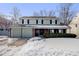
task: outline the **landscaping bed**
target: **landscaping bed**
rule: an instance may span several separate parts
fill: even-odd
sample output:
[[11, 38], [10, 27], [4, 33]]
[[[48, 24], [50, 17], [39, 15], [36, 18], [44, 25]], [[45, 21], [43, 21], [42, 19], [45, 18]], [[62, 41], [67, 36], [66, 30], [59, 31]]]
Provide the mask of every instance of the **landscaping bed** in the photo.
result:
[[48, 38], [75, 38], [77, 36], [75, 34], [67, 33], [62, 34], [64, 33], [44, 33], [43, 37]]

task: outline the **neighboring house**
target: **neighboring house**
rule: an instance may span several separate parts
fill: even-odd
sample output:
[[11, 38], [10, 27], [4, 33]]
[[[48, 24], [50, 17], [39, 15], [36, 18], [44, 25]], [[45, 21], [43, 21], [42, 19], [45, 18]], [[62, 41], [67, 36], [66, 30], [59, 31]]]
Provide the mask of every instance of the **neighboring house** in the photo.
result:
[[0, 17], [0, 35], [9, 35], [9, 27], [11, 23], [10, 20], [6, 19], [7, 18]]
[[72, 20], [69, 25], [70, 29], [67, 30], [67, 33], [72, 33], [77, 35], [78, 38], [79, 36], [79, 14], [77, 14]]
[[60, 25], [61, 21], [56, 17], [52, 16], [23, 16], [25, 17], [21, 17], [19, 20], [19, 23], [14, 25], [14, 26], [11, 27], [11, 34], [10, 32], [11, 37], [28, 37], [41, 36], [45, 33], [49, 32], [49, 33], [53, 32], [51, 33], [66, 33], [66, 29], [69, 27], [65, 25]]

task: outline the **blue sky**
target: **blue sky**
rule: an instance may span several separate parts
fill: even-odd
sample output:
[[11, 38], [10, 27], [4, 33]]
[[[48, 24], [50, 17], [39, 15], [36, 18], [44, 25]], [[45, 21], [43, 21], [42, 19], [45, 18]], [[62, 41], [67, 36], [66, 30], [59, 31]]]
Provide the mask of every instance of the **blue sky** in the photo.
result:
[[[45, 10], [50, 11], [48, 10], [53, 10], [57, 11], [59, 7], [59, 4], [53, 3], [0, 3], [0, 13], [7, 14], [5, 15], [10, 15], [13, 7], [15, 7], [16, 6], [19, 10], [20, 8], [21, 15], [24, 16], [32, 16], [34, 11], [40, 12], [38, 11], [43, 10]], [[79, 3], [78, 5], [77, 3], [73, 5], [72, 9], [75, 11], [79, 11]]]

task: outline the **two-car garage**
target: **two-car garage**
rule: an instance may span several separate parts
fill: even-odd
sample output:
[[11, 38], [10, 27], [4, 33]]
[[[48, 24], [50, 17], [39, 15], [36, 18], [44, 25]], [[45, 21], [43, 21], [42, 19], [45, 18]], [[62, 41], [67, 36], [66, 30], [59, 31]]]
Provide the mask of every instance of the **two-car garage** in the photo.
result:
[[10, 36], [13, 37], [17, 37], [21, 38], [32, 37], [32, 28], [28, 27], [15, 27], [11, 28], [11, 31]]

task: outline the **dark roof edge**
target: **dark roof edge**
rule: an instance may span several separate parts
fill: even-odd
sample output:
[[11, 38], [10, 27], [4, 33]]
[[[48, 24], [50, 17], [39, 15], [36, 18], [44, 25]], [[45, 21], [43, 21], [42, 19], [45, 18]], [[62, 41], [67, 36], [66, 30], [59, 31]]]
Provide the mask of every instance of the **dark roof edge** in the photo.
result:
[[21, 16], [23, 17], [19, 17], [22, 18], [58, 18], [55, 16]]

